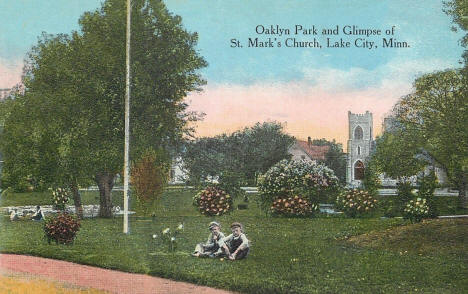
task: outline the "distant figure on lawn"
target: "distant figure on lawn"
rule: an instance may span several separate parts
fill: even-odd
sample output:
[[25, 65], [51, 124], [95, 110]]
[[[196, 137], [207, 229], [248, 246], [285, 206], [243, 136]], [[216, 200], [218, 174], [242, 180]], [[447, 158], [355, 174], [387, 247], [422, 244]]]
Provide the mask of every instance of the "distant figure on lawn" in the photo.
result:
[[11, 211], [10, 215], [10, 219], [11, 221], [15, 221], [19, 219], [18, 212], [17, 214], [17, 210], [15, 207], [15, 209]]
[[206, 243], [200, 243], [196, 245], [195, 250], [192, 254], [192, 256], [199, 257], [214, 257], [218, 256], [222, 253], [220, 245], [225, 236], [220, 230], [220, 223], [213, 221], [209, 225], [210, 234]]
[[242, 259], [246, 257], [249, 251], [249, 241], [244, 233], [242, 224], [237, 222], [233, 222], [231, 228], [232, 234], [223, 239], [223, 244], [220, 244], [224, 254], [231, 260], [237, 260]]
[[44, 219], [44, 217], [41, 209], [39, 205], [37, 206], [36, 207], [36, 211], [33, 215], [31, 219], [35, 221], [39, 221], [43, 219]]

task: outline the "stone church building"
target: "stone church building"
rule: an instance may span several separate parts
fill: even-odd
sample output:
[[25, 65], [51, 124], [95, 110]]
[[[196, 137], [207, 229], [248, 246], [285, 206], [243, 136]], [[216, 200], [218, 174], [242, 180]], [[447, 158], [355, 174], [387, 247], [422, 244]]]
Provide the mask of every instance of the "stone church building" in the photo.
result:
[[[363, 114], [355, 114], [348, 110], [348, 126], [349, 130], [347, 145], [346, 185], [349, 187], [359, 187], [364, 176], [366, 160], [375, 147], [375, 143], [373, 135], [373, 117], [371, 112], [367, 111]], [[448, 182], [446, 172], [441, 168], [430, 158], [426, 158], [428, 164], [423, 172], [424, 174], [428, 174], [431, 169], [433, 169], [439, 182], [443, 184]], [[379, 177], [383, 187], [396, 187], [397, 182], [396, 180], [385, 176], [385, 174], [381, 174]], [[394, 119], [391, 117], [385, 117], [383, 124], [383, 132], [391, 130], [394, 124]], [[410, 178], [414, 185], [417, 183], [417, 175]]]
[[373, 132], [373, 115], [368, 111], [363, 114], [355, 114], [348, 111], [348, 120], [349, 132], [347, 144], [347, 163], [346, 182], [348, 186], [356, 187], [360, 185], [364, 175], [365, 165], [365, 161], [370, 154], [374, 143]]

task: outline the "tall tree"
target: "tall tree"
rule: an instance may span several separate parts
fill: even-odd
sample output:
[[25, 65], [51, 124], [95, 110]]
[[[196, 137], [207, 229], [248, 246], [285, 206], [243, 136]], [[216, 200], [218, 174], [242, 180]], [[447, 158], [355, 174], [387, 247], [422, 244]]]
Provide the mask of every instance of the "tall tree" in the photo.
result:
[[447, 70], [422, 76], [415, 81], [413, 93], [402, 98], [394, 108], [394, 112], [403, 132], [411, 136], [410, 140], [419, 147], [419, 151], [435, 160], [447, 173], [449, 179], [459, 190], [460, 206], [468, 207], [468, 129], [466, 128], [468, 120], [468, 78], [461, 70]]
[[[87, 179], [92, 179], [97, 183], [100, 193], [100, 217], [110, 217], [112, 205], [111, 196], [115, 175], [121, 171], [123, 163], [125, 63], [125, 34], [126, 6], [124, 0], [107, 0], [99, 10], [85, 13], [80, 19], [81, 32], [73, 32], [71, 36], [62, 35], [55, 37], [44, 36], [42, 41], [31, 51], [26, 69], [24, 83], [26, 87], [25, 100], [34, 100], [35, 109], [41, 109], [38, 120], [44, 123], [47, 132], [52, 133], [58, 132], [58, 148], [66, 167]], [[162, 1], [154, 0], [132, 0], [132, 56], [131, 143], [131, 156], [137, 158], [145, 149], [174, 146], [189, 129], [186, 122], [193, 117], [186, 111], [187, 105], [183, 100], [190, 91], [200, 90], [204, 82], [196, 71], [207, 64], [196, 51], [197, 34], [188, 32], [183, 28], [180, 17], [168, 12]]]
[[[461, 30], [468, 31], [468, 0], [452, 0], [450, 1], [444, 2], [445, 9], [444, 10], [447, 14], [451, 16], [455, 25], [451, 28], [455, 31]], [[461, 41], [462, 46], [466, 48], [468, 47], [468, 35], [466, 32]], [[465, 50], [463, 57], [465, 61], [465, 65], [468, 65], [468, 50]]]
[[376, 139], [376, 148], [374, 153], [371, 158], [372, 162], [379, 171], [384, 173], [388, 176], [402, 183], [405, 183], [409, 181], [410, 177], [414, 176], [424, 168], [425, 162], [417, 156], [418, 152], [418, 147], [404, 131], [400, 129], [395, 129], [391, 131], [387, 131], [381, 136]]
[[210, 138], [200, 138], [187, 144], [183, 157], [185, 166], [189, 174], [190, 178], [196, 182], [205, 180], [209, 176], [214, 177], [219, 176], [226, 172], [239, 174], [246, 180], [256, 185], [257, 175], [265, 172], [272, 166], [279, 161], [290, 157], [288, 151], [289, 147], [294, 143], [294, 138], [284, 133], [282, 124], [276, 122], [266, 122], [262, 123], [258, 123], [251, 127], [247, 127], [229, 135], [225, 134]]

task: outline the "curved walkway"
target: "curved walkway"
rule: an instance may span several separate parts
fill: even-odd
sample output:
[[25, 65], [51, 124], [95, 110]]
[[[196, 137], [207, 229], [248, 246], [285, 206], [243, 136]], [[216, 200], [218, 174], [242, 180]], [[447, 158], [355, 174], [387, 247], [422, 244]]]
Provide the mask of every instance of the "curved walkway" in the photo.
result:
[[156, 293], [191, 293], [214, 294], [227, 294], [232, 292], [177, 281], [140, 274], [135, 274], [105, 269], [63, 261], [37, 257], [23, 255], [5, 254], [0, 254], [0, 270], [20, 273], [27, 273], [36, 276], [74, 285], [81, 287], [98, 289], [115, 293], [133, 293], [137, 294]]

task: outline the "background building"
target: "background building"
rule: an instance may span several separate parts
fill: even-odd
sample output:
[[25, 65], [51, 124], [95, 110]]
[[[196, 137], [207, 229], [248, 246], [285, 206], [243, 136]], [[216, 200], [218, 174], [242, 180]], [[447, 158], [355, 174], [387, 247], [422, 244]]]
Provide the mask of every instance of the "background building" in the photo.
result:
[[347, 159], [346, 184], [349, 186], [356, 187], [360, 185], [364, 176], [365, 166], [365, 161], [370, 154], [374, 139], [373, 136], [373, 115], [368, 111], [363, 114], [354, 114], [348, 111], [349, 138], [347, 144], [347, 150], [348, 154]]

